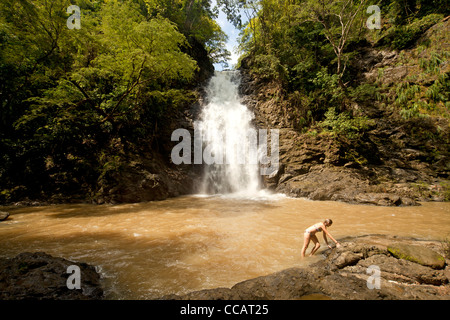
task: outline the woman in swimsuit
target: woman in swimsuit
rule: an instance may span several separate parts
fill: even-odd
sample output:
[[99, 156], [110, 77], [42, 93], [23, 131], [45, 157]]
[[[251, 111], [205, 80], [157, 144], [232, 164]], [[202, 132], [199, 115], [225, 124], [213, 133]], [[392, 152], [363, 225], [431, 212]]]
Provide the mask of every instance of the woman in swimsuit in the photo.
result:
[[301, 253], [302, 258], [305, 257], [305, 252], [308, 247], [311, 239], [314, 243], [314, 247], [311, 251], [310, 256], [311, 256], [320, 248], [320, 244], [318, 239], [315, 233], [323, 231], [323, 236], [326, 243], [331, 250], [331, 246], [328, 243], [327, 235], [336, 243], [336, 247], [340, 247], [340, 245], [331, 235], [326, 228], [332, 225], [332, 219], [327, 219], [323, 222], [317, 223], [310, 227], [305, 230], [304, 237], [304, 244]]

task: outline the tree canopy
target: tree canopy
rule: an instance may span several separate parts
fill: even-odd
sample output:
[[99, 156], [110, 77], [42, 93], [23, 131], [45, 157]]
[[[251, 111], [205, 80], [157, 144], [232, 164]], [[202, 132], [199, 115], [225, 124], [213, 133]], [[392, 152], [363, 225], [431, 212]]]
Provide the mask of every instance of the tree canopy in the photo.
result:
[[[340, 112], [348, 111], [350, 105], [354, 102], [352, 97], [366, 90], [376, 92], [376, 88], [368, 84], [361, 85], [357, 76], [356, 58], [364, 48], [383, 48], [387, 50], [403, 50], [411, 46], [430, 27], [450, 14], [448, 1], [442, 0], [299, 0], [219, 0], [218, 2], [232, 23], [241, 30], [240, 43], [241, 56], [240, 64], [245, 66], [258, 80], [277, 86], [278, 100], [292, 106], [294, 115], [298, 120], [298, 127], [306, 127], [332, 113], [330, 107]], [[371, 29], [367, 28], [367, 20], [372, 18], [372, 11], [367, 9], [374, 6], [380, 9], [380, 29]]]
[[[0, 176], [0, 200], [11, 199], [22, 194], [71, 191], [94, 192], [100, 177], [123, 161], [126, 152], [139, 144], [151, 151], [154, 138], [165, 116], [172, 110], [192, 101], [196, 75], [199, 71], [199, 58], [192, 54], [200, 47], [208, 54], [204, 58], [211, 65], [227, 56], [224, 46], [226, 36], [215, 21], [216, 14], [206, 0], [82, 0], [78, 1], [60, 0], [5, 0], [0, 3], [0, 98], [0, 145], [1, 153]], [[73, 4], [80, 9], [79, 28], [72, 27], [70, 17], [74, 12], [68, 9]]]

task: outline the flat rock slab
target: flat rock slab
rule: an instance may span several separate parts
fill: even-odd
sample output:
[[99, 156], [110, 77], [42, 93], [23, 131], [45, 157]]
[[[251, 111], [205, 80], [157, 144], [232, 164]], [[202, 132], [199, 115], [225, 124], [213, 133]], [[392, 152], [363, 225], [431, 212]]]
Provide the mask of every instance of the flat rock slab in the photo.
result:
[[430, 267], [434, 269], [443, 269], [445, 265], [445, 258], [433, 250], [426, 247], [408, 244], [402, 243], [394, 243], [387, 248], [390, 253], [395, 257], [399, 259], [403, 259], [420, 264], [424, 266]]

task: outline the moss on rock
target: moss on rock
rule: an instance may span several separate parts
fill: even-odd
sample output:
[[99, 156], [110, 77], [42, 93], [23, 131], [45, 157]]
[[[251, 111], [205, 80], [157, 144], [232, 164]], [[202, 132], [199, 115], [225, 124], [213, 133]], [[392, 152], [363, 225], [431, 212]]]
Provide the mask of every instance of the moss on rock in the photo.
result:
[[443, 269], [445, 265], [445, 258], [436, 252], [428, 248], [422, 246], [418, 246], [401, 243], [396, 243], [391, 245], [387, 248], [390, 253], [395, 257], [399, 259], [403, 259], [436, 269]]

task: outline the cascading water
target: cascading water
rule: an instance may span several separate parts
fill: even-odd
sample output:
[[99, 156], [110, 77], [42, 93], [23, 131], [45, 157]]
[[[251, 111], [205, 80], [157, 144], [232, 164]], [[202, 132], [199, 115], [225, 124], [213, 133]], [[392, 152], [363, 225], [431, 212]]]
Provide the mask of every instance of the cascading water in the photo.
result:
[[251, 195], [257, 193], [260, 188], [259, 166], [256, 160], [256, 151], [249, 146], [249, 133], [256, 131], [252, 124], [254, 114], [244, 105], [240, 101], [238, 89], [240, 79], [238, 71], [216, 71], [207, 88], [207, 105], [203, 108], [200, 118], [196, 125], [200, 132], [203, 142], [206, 147], [204, 154], [209, 154], [215, 159], [214, 163], [205, 165], [203, 188], [203, 193], [214, 193], [218, 194], [237, 193]]

